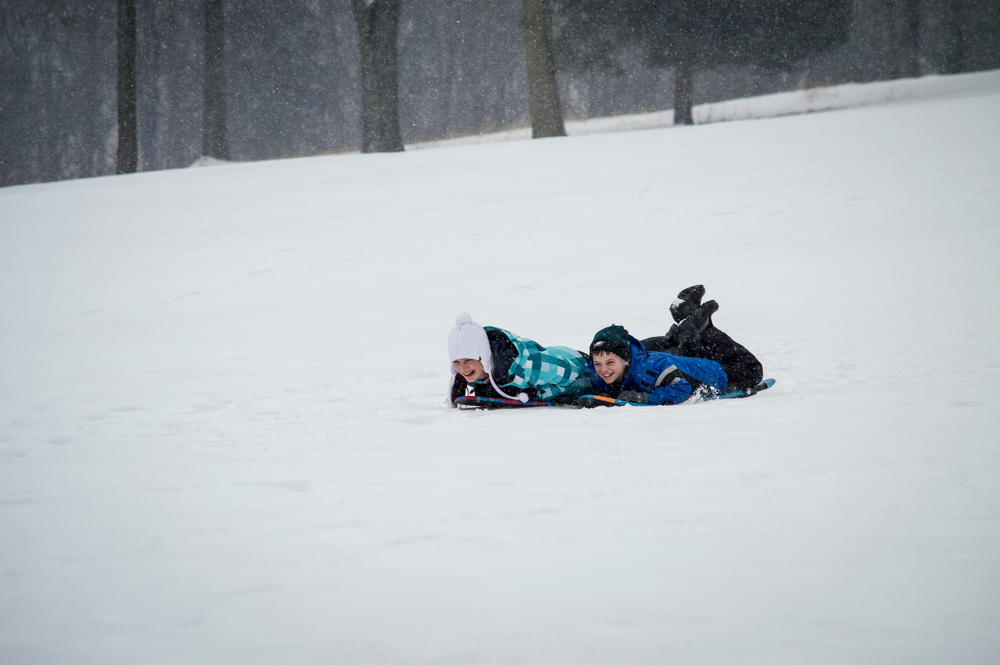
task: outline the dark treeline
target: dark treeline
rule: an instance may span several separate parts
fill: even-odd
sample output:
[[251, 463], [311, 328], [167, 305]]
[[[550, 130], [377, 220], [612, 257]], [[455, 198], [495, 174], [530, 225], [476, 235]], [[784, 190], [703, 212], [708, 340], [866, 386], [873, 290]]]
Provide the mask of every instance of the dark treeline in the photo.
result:
[[694, 83], [696, 74], [729, 65], [788, 71], [807, 61], [846, 44], [850, 38], [853, 0], [795, 0], [784, 2], [768, 0], [572, 0], [553, 0], [560, 28], [554, 39], [554, 51], [566, 70], [580, 72], [596, 69], [613, 73], [633, 69], [636, 58], [645, 66], [674, 70], [674, 118], [676, 124], [693, 124]]
[[[136, 41], [138, 170], [184, 167], [213, 150], [234, 160], [254, 160], [358, 150], [362, 147], [362, 85], [359, 35], [351, 0], [136, 0]], [[115, 173], [118, 151], [118, 0], [0, 0], [0, 186]], [[522, 0], [402, 0], [398, 28], [398, 113], [404, 143], [531, 125]], [[813, 86], [1000, 68], [1000, 0], [853, 0], [847, 42], [779, 67], [756, 64], [721, 64], [698, 70], [691, 83], [694, 104]], [[614, 68], [561, 65], [557, 78], [562, 116], [575, 119], [673, 108], [675, 72], [639, 50], [616, 51]], [[206, 15], [222, 6], [225, 70], [215, 82], [206, 78], [213, 55], [212, 36], [206, 37]], [[225, 114], [225, 136], [206, 139], [205, 90], [223, 86], [225, 101], [208, 112]], [[557, 43], [564, 28], [559, 8], [572, 0], [557, 0], [551, 25]]]

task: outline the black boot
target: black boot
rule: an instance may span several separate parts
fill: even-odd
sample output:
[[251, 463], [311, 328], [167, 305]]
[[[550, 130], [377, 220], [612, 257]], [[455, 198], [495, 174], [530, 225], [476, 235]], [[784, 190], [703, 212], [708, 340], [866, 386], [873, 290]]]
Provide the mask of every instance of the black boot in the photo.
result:
[[677, 298], [670, 306], [670, 310], [675, 322], [679, 323], [692, 315], [701, 306], [701, 299], [705, 293], [705, 289], [703, 285], [694, 285], [683, 290], [678, 294]]
[[671, 330], [673, 336], [682, 355], [688, 355], [688, 351], [697, 346], [702, 333], [711, 324], [711, 316], [720, 308], [715, 300], [710, 300], [694, 310], [688, 317], [676, 325], [676, 330]]

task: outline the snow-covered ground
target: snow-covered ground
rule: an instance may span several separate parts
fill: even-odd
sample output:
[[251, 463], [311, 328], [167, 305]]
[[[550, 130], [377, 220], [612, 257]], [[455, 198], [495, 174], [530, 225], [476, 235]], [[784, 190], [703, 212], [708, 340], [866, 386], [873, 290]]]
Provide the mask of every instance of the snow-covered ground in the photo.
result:
[[[769, 119], [377, 155], [350, 155], [222, 166], [7, 188], [0, 191], [0, 658], [3, 664], [512, 663], [994, 663], [1000, 644], [1000, 85], [986, 74], [977, 86], [882, 105]], [[643, 337], [665, 331], [675, 292], [698, 282], [721, 304], [715, 323], [758, 354], [777, 386], [753, 399], [642, 409], [457, 412], [443, 404], [448, 375], [446, 337], [459, 310], [542, 342], [586, 348], [595, 330], [615, 322]]]

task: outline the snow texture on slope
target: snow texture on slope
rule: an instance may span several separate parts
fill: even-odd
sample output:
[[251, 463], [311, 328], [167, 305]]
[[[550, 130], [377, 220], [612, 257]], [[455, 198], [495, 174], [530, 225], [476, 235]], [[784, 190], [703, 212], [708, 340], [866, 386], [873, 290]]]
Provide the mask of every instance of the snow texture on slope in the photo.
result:
[[[0, 659], [5, 663], [732, 663], [991, 663], [1000, 647], [1000, 210], [1000, 90], [988, 76], [979, 89], [901, 103], [763, 120], [377, 155], [353, 155], [241, 164], [7, 188], [0, 191]], [[715, 323], [757, 354], [778, 385], [753, 399], [647, 409], [456, 412], [442, 402], [449, 374], [445, 338], [458, 311], [545, 343], [586, 348], [595, 330], [619, 322], [639, 337], [665, 332], [676, 292], [698, 282], [721, 304]]]

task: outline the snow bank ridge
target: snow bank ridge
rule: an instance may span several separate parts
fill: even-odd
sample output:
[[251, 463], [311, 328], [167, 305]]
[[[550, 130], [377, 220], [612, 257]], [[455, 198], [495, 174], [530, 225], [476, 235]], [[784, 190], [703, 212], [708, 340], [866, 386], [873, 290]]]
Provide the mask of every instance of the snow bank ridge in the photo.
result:
[[[986, 72], [874, 82], [859, 84], [854, 83], [792, 91], [699, 105], [694, 106], [695, 124], [704, 124], [727, 121], [758, 119], [871, 105], [903, 100], [919, 100], [951, 95], [959, 96], [1000, 93], [1000, 70]], [[660, 128], [673, 126], [673, 109], [671, 110], [565, 122], [569, 136]], [[407, 149], [423, 149], [480, 143], [531, 139], [531, 127], [488, 134], [460, 137], [407, 145]]]

